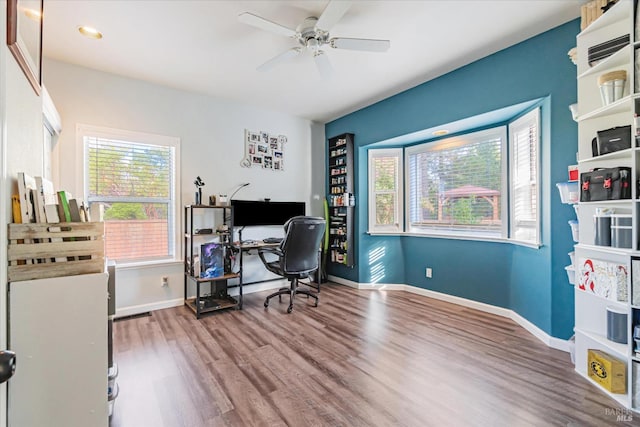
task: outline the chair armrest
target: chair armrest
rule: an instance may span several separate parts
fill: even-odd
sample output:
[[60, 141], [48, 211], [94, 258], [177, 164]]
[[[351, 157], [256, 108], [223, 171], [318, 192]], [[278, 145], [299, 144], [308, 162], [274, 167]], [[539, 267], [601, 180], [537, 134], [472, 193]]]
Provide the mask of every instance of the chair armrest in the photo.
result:
[[270, 254], [275, 255], [279, 258], [282, 258], [284, 255], [280, 248], [274, 247], [266, 247], [262, 248], [258, 248], [258, 254], [260, 258], [265, 265], [269, 263], [270, 262], [266, 260], [265, 255]]

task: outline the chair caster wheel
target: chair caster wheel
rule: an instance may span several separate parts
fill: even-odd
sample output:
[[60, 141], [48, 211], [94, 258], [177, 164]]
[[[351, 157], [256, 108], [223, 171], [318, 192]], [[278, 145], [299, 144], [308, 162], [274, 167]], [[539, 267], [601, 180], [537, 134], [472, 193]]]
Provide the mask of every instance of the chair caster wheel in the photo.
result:
[[291, 313], [293, 309], [293, 307], [289, 306], [287, 310], [287, 313]]

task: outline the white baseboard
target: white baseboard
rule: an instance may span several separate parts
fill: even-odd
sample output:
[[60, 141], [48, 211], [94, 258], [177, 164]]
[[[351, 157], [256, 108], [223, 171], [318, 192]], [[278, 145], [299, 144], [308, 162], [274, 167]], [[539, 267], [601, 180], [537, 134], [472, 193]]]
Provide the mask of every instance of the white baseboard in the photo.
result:
[[[135, 315], [152, 311], [175, 307], [183, 305], [184, 301], [181, 297], [180, 299], [175, 299], [139, 305], [117, 308], [115, 317], [117, 318]], [[266, 282], [243, 286], [243, 294], [248, 294], [273, 289], [277, 289], [283, 286], [283, 284], [288, 285], [285, 279], [281, 280]], [[229, 292], [230, 296], [237, 296], [239, 292], [238, 288], [231, 288]]]
[[339, 284], [358, 289], [381, 290], [404, 290], [407, 285], [401, 284], [389, 284], [367, 283], [363, 283], [353, 282], [353, 281], [335, 276], [328, 275], [328, 280]]
[[116, 309], [116, 318], [135, 315], [151, 311], [163, 309], [180, 306], [184, 304], [184, 300], [182, 298], [170, 300], [162, 301], [151, 303], [120, 308]]
[[382, 290], [401, 290], [455, 304], [467, 307], [511, 319], [549, 347], [566, 352], [570, 351], [569, 345], [568, 341], [553, 337], [548, 334], [513, 310], [463, 298], [405, 284], [390, 284], [360, 283], [341, 278], [334, 276], [328, 276], [329, 280], [336, 283], [359, 289]]
[[[283, 280], [278, 280], [247, 285], [243, 285], [243, 295], [259, 292], [267, 290], [278, 289], [284, 286], [289, 287], [289, 285], [286, 279], [281, 279]], [[239, 292], [239, 288], [231, 288], [228, 293], [232, 296], [236, 296]]]

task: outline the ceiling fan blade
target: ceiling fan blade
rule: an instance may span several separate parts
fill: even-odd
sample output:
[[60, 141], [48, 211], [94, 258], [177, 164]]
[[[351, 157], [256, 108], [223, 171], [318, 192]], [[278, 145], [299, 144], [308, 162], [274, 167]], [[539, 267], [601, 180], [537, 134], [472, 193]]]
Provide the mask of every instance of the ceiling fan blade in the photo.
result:
[[351, 6], [351, 0], [332, 0], [325, 8], [322, 14], [317, 20], [316, 27], [326, 31], [329, 31], [342, 17]]
[[329, 41], [332, 48], [341, 49], [355, 50], [377, 52], [386, 52], [390, 47], [390, 41], [388, 40], [365, 39], [353, 38], [333, 38]]
[[264, 63], [258, 67], [257, 66], [257, 71], [264, 72], [270, 70], [280, 63], [285, 61], [291, 58], [295, 57], [301, 53], [302, 49], [301, 47], [295, 47], [284, 52], [278, 55]]
[[317, 68], [320, 74], [323, 79], [329, 79], [333, 73], [333, 69], [330, 63], [326, 54], [322, 50], [318, 50], [318, 51], [314, 53], [314, 59]]
[[257, 28], [288, 37], [293, 37], [296, 35], [296, 31], [266, 19], [250, 13], [245, 12], [238, 15], [239, 22], [256, 27]]

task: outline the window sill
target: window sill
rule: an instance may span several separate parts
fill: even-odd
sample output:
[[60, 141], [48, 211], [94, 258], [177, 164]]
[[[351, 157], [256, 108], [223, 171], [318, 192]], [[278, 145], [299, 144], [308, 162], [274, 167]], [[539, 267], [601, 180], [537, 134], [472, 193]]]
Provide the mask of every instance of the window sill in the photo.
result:
[[496, 238], [488, 237], [477, 237], [466, 235], [450, 235], [434, 234], [422, 233], [400, 232], [366, 232], [366, 234], [373, 236], [387, 236], [410, 237], [419, 237], [443, 239], [456, 240], [478, 241], [485, 242], [490, 242], [511, 244], [515, 245], [528, 247], [534, 249], [540, 249], [543, 245], [540, 243], [533, 243], [495, 237]]
[[124, 262], [120, 263], [116, 262], [117, 268], [118, 270], [139, 269], [146, 268], [169, 267], [180, 265], [181, 266], [183, 265], [183, 261], [176, 259], [166, 259], [162, 260], [147, 261], [135, 262]]

